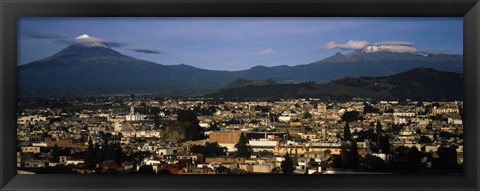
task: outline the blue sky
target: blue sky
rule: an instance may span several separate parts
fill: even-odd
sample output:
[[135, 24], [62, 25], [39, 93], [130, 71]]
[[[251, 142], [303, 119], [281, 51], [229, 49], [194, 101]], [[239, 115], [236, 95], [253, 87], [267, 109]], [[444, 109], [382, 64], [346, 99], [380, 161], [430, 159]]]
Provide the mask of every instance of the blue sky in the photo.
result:
[[392, 42], [401, 41], [419, 51], [437, 51], [458, 54], [463, 54], [463, 22], [461, 17], [449, 18], [330, 18], [326, 17], [312, 18], [192, 18], [185, 17], [179, 18], [91, 18], [25, 17], [18, 20], [18, 64], [24, 64], [50, 56], [67, 46], [66, 42], [72, 41], [79, 35], [86, 34], [111, 44], [112, 48], [126, 55], [166, 65], [185, 64], [200, 68], [219, 70], [243, 70], [259, 65], [267, 66], [308, 64], [325, 58], [337, 52], [348, 53], [352, 51], [351, 45], [359, 44], [363, 46], [387, 41]]

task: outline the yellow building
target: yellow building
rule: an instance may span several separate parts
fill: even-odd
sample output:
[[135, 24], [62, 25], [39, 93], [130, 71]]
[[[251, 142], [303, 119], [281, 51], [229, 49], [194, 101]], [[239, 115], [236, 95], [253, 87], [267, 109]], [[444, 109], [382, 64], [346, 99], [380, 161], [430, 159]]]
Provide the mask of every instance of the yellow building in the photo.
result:
[[40, 147], [21, 147], [21, 151], [24, 153], [36, 153], [34, 154], [40, 153]]

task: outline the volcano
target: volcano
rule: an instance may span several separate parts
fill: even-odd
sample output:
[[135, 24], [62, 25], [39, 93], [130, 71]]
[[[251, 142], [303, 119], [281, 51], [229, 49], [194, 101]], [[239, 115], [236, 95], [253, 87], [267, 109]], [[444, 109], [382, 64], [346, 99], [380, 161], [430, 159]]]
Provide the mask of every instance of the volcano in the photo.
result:
[[386, 76], [420, 67], [431, 68], [441, 71], [463, 73], [463, 55], [441, 54], [420, 54], [413, 52], [391, 52], [385, 51], [381, 48], [355, 51], [349, 54], [338, 53], [332, 56], [310, 64], [291, 66], [276, 66], [272, 67], [258, 66], [242, 71], [225, 71], [207, 70], [182, 64], [178, 65], [164, 65], [139, 59], [124, 55], [108, 46], [99, 39], [84, 34], [77, 37], [73, 43], [57, 53], [49, 57], [23, 65], [18, 66], [18, 92], [21, 97], [82, 95], [107, 95], [125, 93], [157, 93], [169, 95], [198, 95], [218, 90], [238, 79], [253, 80], [270, 80], [280, 83], [292, 83], [312, 81], [321, 82], [327, 82], [346, 77], [375, 76]]

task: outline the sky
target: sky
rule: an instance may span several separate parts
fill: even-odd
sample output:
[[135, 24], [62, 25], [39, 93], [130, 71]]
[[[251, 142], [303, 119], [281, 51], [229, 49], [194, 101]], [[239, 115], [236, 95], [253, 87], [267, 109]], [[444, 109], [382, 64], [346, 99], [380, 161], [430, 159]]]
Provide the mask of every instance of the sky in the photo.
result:
[[164, 65], [173, 65], [184, 64], [204, 69], [237, 71], [245, 70], [258, 65], [268, 66], [309, 64], [331, 56], [338, 52], [344, 54], [373, 45], [385, 45], [393, 51], [404, 52], [440, 52], [454, 54], [463, 54], [463, 21], [461, 17], [437, 18], [365, 18], [297, 17], [293, 18], [283, 17], [269, 18], [265, 17], [233, 18], [184, 17], [136, 18], [109, 17], [105, 18], [86, 17], [80, 18], [40, 17], [23, 17], [18, 20], [18, 66], [53, 55], [65, 48], [79, 36], [85, 34], [102, 42], [122, 54]]

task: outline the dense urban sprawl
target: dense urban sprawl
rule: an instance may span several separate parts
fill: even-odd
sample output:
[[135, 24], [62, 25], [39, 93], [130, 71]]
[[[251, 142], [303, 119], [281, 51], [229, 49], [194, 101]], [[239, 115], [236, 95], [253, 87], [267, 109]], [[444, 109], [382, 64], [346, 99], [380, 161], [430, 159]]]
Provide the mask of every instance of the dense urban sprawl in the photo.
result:
[[463, 155], [463, 101], [443, 102], [411, 101], [360, 101], [340, 102], [315, 99], [295, 99], [268, 101], [228, 101], [220, 99], [194, 98], [160, 98], [147, 96], [131, 95], [125, 96], [66, 98], [43, 98], [23, 99], [18, 102], [17, 135], [18, 146], [17, 157], [17, 172], [23, 174], [58, 173], [179, 174], [244, 174], [248, 173], [305, 174], [376, 173], [462, 173]]

